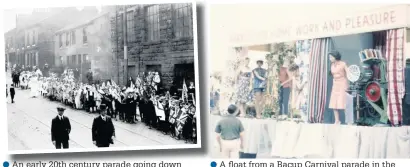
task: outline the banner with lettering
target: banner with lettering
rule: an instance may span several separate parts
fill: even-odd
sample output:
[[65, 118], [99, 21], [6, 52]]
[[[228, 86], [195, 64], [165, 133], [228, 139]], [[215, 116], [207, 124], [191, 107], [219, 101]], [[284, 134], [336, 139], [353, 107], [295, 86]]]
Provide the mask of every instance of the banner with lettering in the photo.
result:
[[229, 37], [229, 42], [232, 47], [256, 45], [259, 44], [266, 44], [276, 42], [283, 42], [319, 38], [337, 36], [384, 30], [407, 27], [409, 24], [410, 16], [407, 15], [409, 9], [409, 5], [394, 5], [379, 9], [370, 11], [364, 13], [327, 20], [315, 21], [308, 23], [296, 23], [293, 25], [282, 25], [266, 23], [268, 25], [255, 25], [255, 29], [237, 33], [233, 32]]

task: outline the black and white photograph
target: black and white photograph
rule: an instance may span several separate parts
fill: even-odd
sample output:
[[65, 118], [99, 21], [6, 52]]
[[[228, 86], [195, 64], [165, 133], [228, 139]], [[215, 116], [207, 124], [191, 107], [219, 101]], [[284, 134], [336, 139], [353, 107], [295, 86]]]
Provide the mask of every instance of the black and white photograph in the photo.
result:
[[185, 3], [145, 4], [98, 6], [83, 6], [12, 9], [4, 10], [5, 61], [7, 109], [8, 139], [8, 151], [14, 154], [135, 150], [201, 148], [197, 43], [196, 24], [196, 4], [191, 2]]

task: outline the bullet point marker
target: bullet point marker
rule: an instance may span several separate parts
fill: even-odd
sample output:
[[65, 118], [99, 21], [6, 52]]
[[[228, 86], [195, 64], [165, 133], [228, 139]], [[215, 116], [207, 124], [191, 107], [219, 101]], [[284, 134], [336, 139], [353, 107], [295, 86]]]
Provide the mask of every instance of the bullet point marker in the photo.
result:
[[3, 161], [3, 167], [9, 167], [9, 162], [5, 161], [4, 163]]
[[211, 167], [216, 167], [217, 165], [218, 164], [214, 161], [213, 160], [210, 164]]

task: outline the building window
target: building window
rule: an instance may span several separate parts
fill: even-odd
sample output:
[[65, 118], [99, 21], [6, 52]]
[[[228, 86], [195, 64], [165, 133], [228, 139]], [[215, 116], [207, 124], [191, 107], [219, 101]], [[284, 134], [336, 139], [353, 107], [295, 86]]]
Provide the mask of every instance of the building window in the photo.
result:
[[80, 57], [82, 57], [80, 53], [78, 56], [77, 54], [77, 62], [78, 60], [77, 64], [82, 64], [82, 58]]
[[70, 37], [68, 32], [67, 32], [65, 37], [66, 37], [65, 41], [66, 39], [66, 46], [69, 46], [70, 42], [69, 38], [70, 40], [69, 36]]
[[32, 39], [33, 37], [32, 41], [33, 39], [33, 45], [36, 43], [35, 38], [35, 31], [33, 31]]
[[63, 45], [62, 34], [60, 34], [59, 37], [59, 43], [60, 49]]
[[76, 55], [72, 55], [71, 62], [72, 60], [72, 65], [77, 65]]
[[26, 36], [26, 40], [25, 43], [27, 47], [30, 43], [29, 32], [27, 32]]
[[122, 25], [123, 21], [123, 14], [121, 14], [116, 18], [118, 19], [117, 24], [118, 24], [117, 27], [118, 27], [117, 32], [118, 33], [117, 37], [118, 39], [117, 44], [121, 51], [123, 47], [123, 23]]
[[72, 31], [71, 34], [71, 44], [74, 45], [76, 44], [76, 40], [75, 31]]
[[186, 4], [174, 4], [174, 8], [175, 26], [175, 34], [176, 38], [187, 37], [192, 37], [193, 30], [192, 11], [192, 4], [188, 3]]
[[87, 44], [88, 40], [87, 38], [87, 34], [86, 27], [84, 27], [83, 30], [83, 44]]
[[134, 14], [133, 16], [134, 12], [132, 11], [130, 12], [128, 12], [127, 15], [127, 42], [134, 42], [136, 40], [135, 31], [134, 32], [135, 28], [134, 20]]
[[66, 65], [70, 65], [70, 56], [66, 56]]
[[156, 41], [160, 39], [160, 35], [159, 18], [159, 5], [151, 5], [153, 6], [148, 6], [146, 9], [147, 30], [148, 30], [148, 40], [151, 41]]

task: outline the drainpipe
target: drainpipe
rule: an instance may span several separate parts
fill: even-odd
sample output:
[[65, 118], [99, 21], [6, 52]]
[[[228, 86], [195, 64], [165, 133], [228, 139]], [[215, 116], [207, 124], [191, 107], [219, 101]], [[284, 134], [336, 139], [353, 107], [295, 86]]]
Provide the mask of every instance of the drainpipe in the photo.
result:
[[125, 78], [125, 85], [127, 84], [128, 78], [128, 55], [127, 51], [128, 53], [127, 42], [127, 6], [124, 6], [123, 21], [124, 24], [123, 28], [124, 26], [123, 34], [124, 38], [123, 36], [124, 42], [124, 61], [125, 65], [124, 70], [125, 76], [124, 74]]

